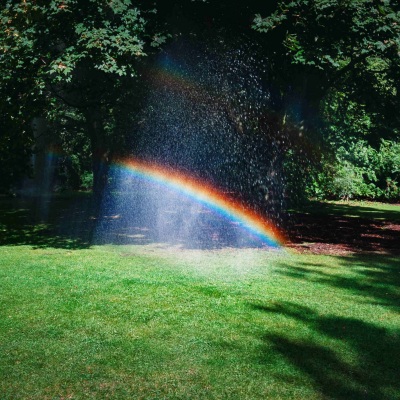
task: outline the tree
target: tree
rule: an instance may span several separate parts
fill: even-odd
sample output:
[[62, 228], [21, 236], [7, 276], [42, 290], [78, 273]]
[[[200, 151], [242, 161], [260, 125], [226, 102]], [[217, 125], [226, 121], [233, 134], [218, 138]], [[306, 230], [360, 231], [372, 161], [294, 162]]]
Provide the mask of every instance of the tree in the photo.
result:
[[153, 21], [156, 11], [144, 1], [133, 3], [129, 0], [101, 1], [55, 0], [49, 1], [33, 0], [7, 0], [0, 12], [0, 20], [3, 27], [0, 31], [0, 82], [12, 95], [12, 104], [14, 108], [9, 108], [9, 112], [23, 114], [28, 121], [36, 117], [47, 118], [55, 111], [57, 102], [74, 109], [85, 117], [86, 132], [90, 140], [93, 166], [95, 192], [100, 192], [103, 179], [101, 171], [117, 135], [108, 128], [110, 118], [113, 119], [133, 96], [134, 90], [138, 83], [140, 65], [146, 55], [165, 41], [165, 36], [158, 34], [156, 25]]
[[[345, 2], [338, 0], [282, 0], [277, 2], [276, 9], [266, 17], [256, 14], [253, 26], [258, 32], [265, 33], [269, 43], [277, 43], [269, 54], [272, 60], [282, 65], [280, 79], [273, 78], [274, 82], [284, 82], [279, 86], [284, 110], [292, 108], [294, 103], [288, 97], [295, 98], [297, 115], [291, 115], [292, 123], [307, 136], [319, 138], [328, 150], [335, 151], [344, 146], [349, 149], [358, 141], [362, 140], [378, 149], [382, 138], [397, 140], [400, 127], [399, 107], [400, 49], [400, 4], [393, 0], [353, 0]], [[338, 173], [345, 170], [349, 166], [342, 164]], [[285, 83], [292, 90], [284, 90]]]
[[6, 192], [11, 189], [14, 184], [25, 176], [30, 173], [30, 157], [32, 152], [33, 138], [29, 133], [31, 129], [28, 121], [21, 115], [16, 112], [12, 117], [10, 111], [11, 108], [9, 103], [10, 99], [8, 95], [0, 88], [0, 95], [3, 100], [0, 104], [0, 164], [1, 168], [0, 181], [0, 192]]
[[279, 1], [276, 12], [264, 19], [258, 14], [254, 21], [254, 28], [261, 32], [269, 33], [274, 30], [278, 30], [280, 34], [281, 51], [285, 52], [291, 63], [301, 68], [302, 74], [313, 74], [320, 77], [321, 83], [318, 95], [321, 100], [331, 90], [340, 90], [348, 96], [349, 100], [364, 104], [369, 113], [375, 112], [381, 123], [386, 119], [386, 131], [399, 130], [399, 114], [394, 112], [399, 107], [398, 100], [400, 70], [400, 6], [397, 1], [389, 0], [380, 1], [374, 0], [354, 0], [347, 2], [336, 0], [306, 0], [304, 1]]

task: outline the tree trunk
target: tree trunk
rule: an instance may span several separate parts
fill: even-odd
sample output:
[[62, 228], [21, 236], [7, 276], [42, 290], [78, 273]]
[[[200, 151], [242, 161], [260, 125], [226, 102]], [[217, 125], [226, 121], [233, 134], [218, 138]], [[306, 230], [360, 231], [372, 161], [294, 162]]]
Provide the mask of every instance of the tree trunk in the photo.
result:
[[105, 142], [104, 128], [102, 122], [100, 110], [94, 109], [88, 109], [85, 114], [86, 122], [91, 144], [92, 160], [93, 184], [93, 193], [96, 199], [100, 200], [107, 183], [108, 167], [109, 159], [108, 161], [109, 150]]
[[54, 158], [50, 155], [53, 139], [49, 136], [47, 120], [43, 117], [35, 117], [32, 122], [32, 128], [35, 140], [35, 141], [32, 159], [33, 171], [34, 175], [29, 188], [28, 189], [29, 193], [33, 195], [45, 195], [51, 192], [53, 188], [53, 181], [55, 174], [55, 166]]

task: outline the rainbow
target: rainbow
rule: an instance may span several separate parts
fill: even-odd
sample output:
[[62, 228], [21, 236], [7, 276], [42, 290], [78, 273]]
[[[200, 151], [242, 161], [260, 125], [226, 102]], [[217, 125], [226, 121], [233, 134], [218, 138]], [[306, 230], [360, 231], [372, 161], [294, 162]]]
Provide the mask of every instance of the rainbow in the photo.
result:
[[238, 223], [260, 239], [264, 244], [274, 247], [281, 247], [285, 242], [285, 238], [273, 224], [261, 215], [246, 207], [226, 194], [219, 191], [208, 183], [171, 168], [145, 161], [128, 159], [123, 159], [115, 162], [113, 167], [120, 168], [137, 178], [156, 183], [166, 187], [170, 188], [191, 198], [210, 209], [215, 210], [218, 214], [226, 217], [230, 220]]

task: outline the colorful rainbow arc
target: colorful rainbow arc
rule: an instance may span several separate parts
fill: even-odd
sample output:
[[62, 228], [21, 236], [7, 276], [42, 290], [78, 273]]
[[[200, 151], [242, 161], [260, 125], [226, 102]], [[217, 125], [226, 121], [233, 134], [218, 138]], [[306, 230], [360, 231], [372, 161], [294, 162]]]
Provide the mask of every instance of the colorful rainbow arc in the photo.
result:
[[163, 186], [171, 188], [214, 210], [219, 214], [239, 223], [250, 232], [258, 237], [261, 241], [269, 246], [278, 247], [282, 246], [285, 242], [284, 237], [274, 225], [265, 218], [234, 200], [224, 193], [220, 192], [210, 185], [205, 182], [178, 171], [153, 163], [129, 159], [117, 160], [117, 162], [113, 165], [128, 171], [136, 177], [157, 183]]

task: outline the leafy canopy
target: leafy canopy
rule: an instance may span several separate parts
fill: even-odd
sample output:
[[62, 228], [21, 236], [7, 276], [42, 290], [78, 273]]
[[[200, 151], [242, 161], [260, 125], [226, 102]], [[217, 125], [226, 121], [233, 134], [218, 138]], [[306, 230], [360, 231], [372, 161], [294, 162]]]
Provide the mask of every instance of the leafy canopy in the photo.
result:
[[253, 27], [260, 32], [268, 32], [278, 27], [284, 28], [286, 32], [284, 44], [294, 63], [309, 65], [321, 70], [329, 72], [337, 71], [352, 66], [368, 58], [377, 58], [389, 61], [393, 61], [399, 57], [400, 49], [400, 6], [397, 0], [354, 0], [345, 2], [341, 0], [304, 0], [290, 1], [284, 0], [278, 2], [277, 9], [269, 16], [263, 19], [260, 14], [255, 16]]
[[35, 72], [39, 84], [42, 88], [46, 81], [71, 81], [73, 72], [81, 65], [88, 65], [98, 70], [119, 75], [135, 75], [135, 61], [147, 54], [146, 47], [159, 45], [165, 40], [165, 36], [150, 33], [148, 18], [157, 11], [141, 6], [140, 1], [134, 4], [129, 0], [115, 0], [111, 2], [104, 0], [88, 0], [84, 2], [76, 0], [54, 0], [50, 1], [30, 0], [20, 1], [6, 0], [6, 4], [0, 14], [1, 22], [4, 27], [0, 32], [0, 50], [3, 55], [0, 60], [0, 68], [8, 73], [1, 79], [11, 79], [16, 71]]

